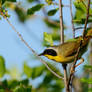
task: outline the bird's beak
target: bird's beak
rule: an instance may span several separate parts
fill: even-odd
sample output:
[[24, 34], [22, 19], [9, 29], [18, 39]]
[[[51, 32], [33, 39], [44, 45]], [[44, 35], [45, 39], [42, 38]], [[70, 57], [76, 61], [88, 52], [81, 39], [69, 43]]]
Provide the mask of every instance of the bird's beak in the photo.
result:
[[40, 56], [45, 55], [42, 53], [37, 56]]

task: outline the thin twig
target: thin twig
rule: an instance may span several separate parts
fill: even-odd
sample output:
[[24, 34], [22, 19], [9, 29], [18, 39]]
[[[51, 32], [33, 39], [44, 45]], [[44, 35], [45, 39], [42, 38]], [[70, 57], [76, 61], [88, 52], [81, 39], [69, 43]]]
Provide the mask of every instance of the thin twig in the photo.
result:
[[7, 18], [3, 17], [7, 20], [8, 23], [17, 34], [18, 36], [21, 40], [30, 50], [31, 51], [32, 51], [39, 60], [46, 66], [49, 71], [57, 77], [61, 79], [63, 79], [63, 77], [62, 77], [53, 71], [49, 66], [43, 59], [39, 57], [37, 53], [33, 50], [23, 38], [22, 36], [15, 28], [10, 22]]
[[[87, 15], [84, 27], [83, 34], [83, 38], [84, 38], [87, 26], [89, 15], [90, 2], [90, 0], [88, 0], [87, 13]], [[82, 44], [82, 39], [80, 42], [80, 45], [77, 51], [77, 53], [75, 57], [75, 59], [73, 65], [72, 70], [75, 71], [75, 66], [77, 62], [80, 49]], [[69, 88], [72, 77], [74, 73], [75, 72], [71, 72], [70, 75], [68, 82], [68, 90]]]
[[61, 44], [65, 43], [64, 42], [64, 31], [63, 20], [62, 7], [61, 8], [62, 2], [62, 0], [59, 0], [59, 6], [60, 18], [60, 26], [61, 38]]
[[71, 20], [72, 28], [73, 34], [73, 38], [75, 38], [75, 30], [74, 26], [73, 19], [72, 6], [72, 0], [70, 0], [70, 8]]
[[[64, 42], [64, 32], [63, 19], [62, 6], [61, 7], [62, 3], [62, 0], [59, 0], [59, 6], [60, 18], [60, 30], [61, 36], [60, 34], [61, 38], [61, 44], [65, 43]], [[67, 64], [62, 64], [64, 71], [64, 81], [66, 92], [69, 92], [69, 90], [67, 90]]]

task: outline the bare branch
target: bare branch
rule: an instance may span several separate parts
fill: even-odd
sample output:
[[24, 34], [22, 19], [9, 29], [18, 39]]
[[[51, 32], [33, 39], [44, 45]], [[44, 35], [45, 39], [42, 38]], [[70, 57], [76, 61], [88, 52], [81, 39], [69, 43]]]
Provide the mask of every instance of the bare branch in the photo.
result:
[[62, 0], [59, 0], [59, 6], [60, 18], [60, 26], [61, 38], [61, 44], [64, 43], [64, 31], [63, 22], [63, 18], [62, 9], [61, 4], [62, 6]]

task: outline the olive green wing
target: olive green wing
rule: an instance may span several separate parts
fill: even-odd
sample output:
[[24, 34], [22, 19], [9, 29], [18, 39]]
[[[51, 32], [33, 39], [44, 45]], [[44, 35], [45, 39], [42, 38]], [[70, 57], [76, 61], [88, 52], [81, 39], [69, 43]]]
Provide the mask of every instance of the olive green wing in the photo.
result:
[[59, 46], [59, 53], [65, 57], [72, 56], [76, 54], [77, 50], [80, 45], [78, 42], [74, 41], [75, 42], [67, 42]]

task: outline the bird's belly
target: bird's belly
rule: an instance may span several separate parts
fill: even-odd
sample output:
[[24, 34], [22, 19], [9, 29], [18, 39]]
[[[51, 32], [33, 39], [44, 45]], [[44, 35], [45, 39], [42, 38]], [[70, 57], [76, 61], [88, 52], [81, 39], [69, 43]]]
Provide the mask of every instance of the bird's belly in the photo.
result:
[[47, 55], [45, 56], [49, 58], [48, 59], [54, 60], [54, 61], [62, 63], [71, 63], [73, 61], [74, 57], [69, 57], [57, 56], [51, 56]]

